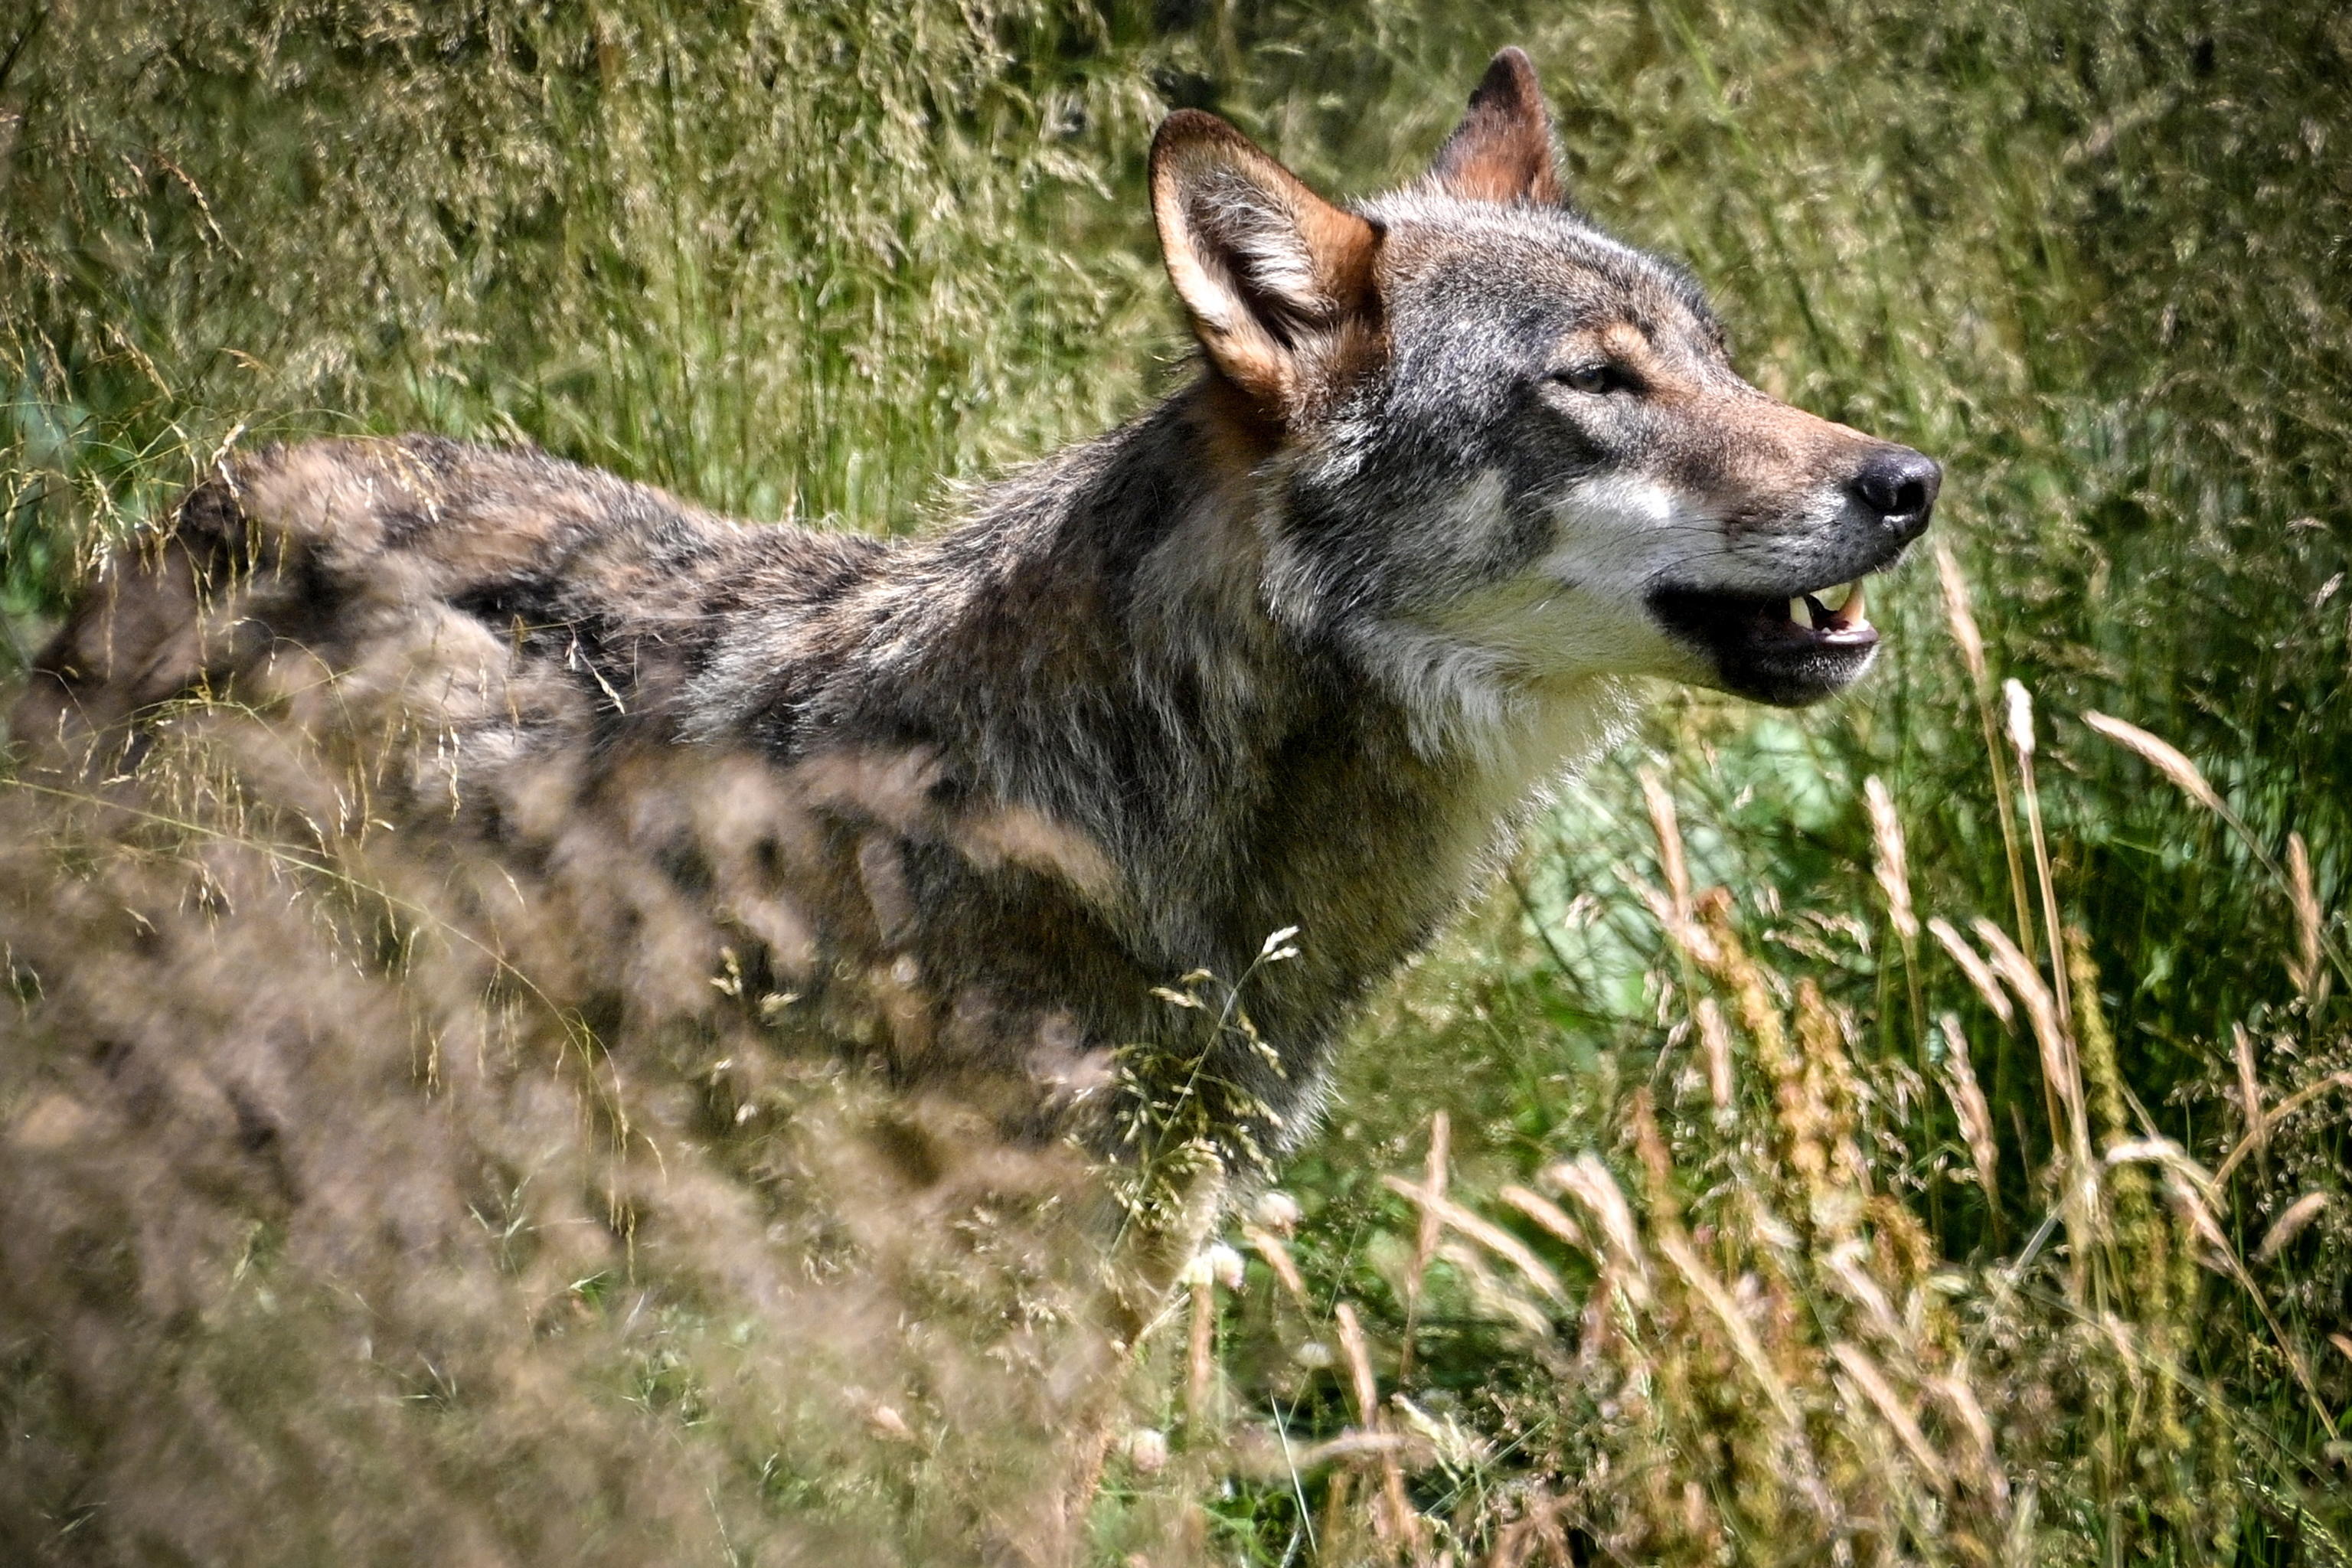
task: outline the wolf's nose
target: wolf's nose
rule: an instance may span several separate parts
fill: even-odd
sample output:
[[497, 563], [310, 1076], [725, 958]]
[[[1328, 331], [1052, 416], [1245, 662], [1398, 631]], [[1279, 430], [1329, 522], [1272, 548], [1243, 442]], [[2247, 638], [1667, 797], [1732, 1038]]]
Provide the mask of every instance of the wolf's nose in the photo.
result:
[[1883, 523], [1906, 542], [1921, 533], [1927, 525], [1940, 483], [1940, 465], [1916, 451], [1897, 447], [1883, 447], [1865, 459], [1851, 484], [1854, 494], [1881, 518]]

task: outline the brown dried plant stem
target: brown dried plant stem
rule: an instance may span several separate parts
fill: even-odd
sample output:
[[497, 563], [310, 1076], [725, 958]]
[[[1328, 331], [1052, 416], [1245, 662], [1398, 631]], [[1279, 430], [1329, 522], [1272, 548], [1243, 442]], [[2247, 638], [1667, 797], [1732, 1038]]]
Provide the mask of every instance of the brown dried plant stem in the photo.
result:
[[2037, 748], [2032, 700], [2023, 683], [2010, 679], [2003, 686], [2011, 744], [2017, 757], [2043, 917], [2043, 934], [2059, 1026], [2072, 1031], [2073, 1004], [2062, 943], [2060, 917], [2050, 856], [2034, 771], [2034, 757]]
[[1992, 698], [1993, 690], [1982, 635], [1973, 614], [1971, 591], [1947, 542], [1938, 539], [1934, 551], [1949, 628], [1962, 656], [1981, 728], [2017, 922], [2019, 946], [2030, 949], [2035, 938], [2022, 857], [2014, 828], [2014, 810]]
[[[1657, 844], [1659, 869], [1664, 885], [1662, 918], [1672, 931], [1688, 925], [1693, 917], [1694, 895], [1688, 870], [1686, 847], [1679, 827], [1678, 807], [1661, 771], [1646, 763], [1636, 771], [1646, 810]], [[1696, 996], [1697, 974], [1688, 950], [1678, 941], [1673, 946], [1685, 994]]]
[[[1336, 1306], [1334, 1314], [1362, 1429], [1369, 1435], [1386, 1430], [1367, 1340], [1352, 1303], [1342, 1301]], [[1402, 1468], [1393, 1450], [1383, 1447], [1379, 1455], [1382, 1489], [1381, 1507], [1374, 1512], [1376, 1532], [1397, 1550], [1410, 1552], [1419, 1540], [1419, 1516], [1412, 1508], [1405, 1490]]]
[[[1918, 961], [1918, 942], [1921, 928], [1910, 883], [1907, 847], [1901, 820], [1891, 793], [1883, 780], [1874, 774], [1864, 780], [1864, 795], [1874, 840], [1874, 872], [1886, 901], [1888, 918], [1901, 946], [1915, 1064], [1924, 1080], [1934, 1077], [1929, 1053], [1927, 1007]], [[1931, 1183], [1927, 1191], [1931, 1225], [1940, 1232], [1944, 1225], [1942, 1184]], [[1882, 977], [1882, 1016], [1892, 1013], [1885, 1003]]]
[[1216, 1310], [1214, 1280], [1202, 1269], [1191, 1283], [1186, 1392], [1186, 1414], [1189, 1431], [1197, 1438], [1207, 1431], [1213, 1418], [1212, 1405], [1215, 1368], [1214, 1342]]
[[1398, 1377], [1401, 1382], [1410, 1374], [1425, 1272], [1436, 1251], [1444, 1225], [1440, 1209], [1445, 1199], [1450, 1159], [1450, 1117], [1441, 1110], [1432, 1116], [1423, 1184], [1420, 1193], [1426, 1197], [1421, 1205], [1412, 1269], [1406, 1282], [1404, 1321], [1399, 1352]]

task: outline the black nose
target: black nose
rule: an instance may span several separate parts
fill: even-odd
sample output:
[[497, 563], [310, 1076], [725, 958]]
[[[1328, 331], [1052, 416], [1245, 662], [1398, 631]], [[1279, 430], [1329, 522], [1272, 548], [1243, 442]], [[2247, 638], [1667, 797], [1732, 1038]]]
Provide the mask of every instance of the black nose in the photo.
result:
[[1880, 448], [1864, 460], [1850, 487], [1861, 501], [1877, 514], [1885, 526], [1907, 542], [1927, 528], [1940, 483], [1940, 465], [1915, 450], [1892, 446]]

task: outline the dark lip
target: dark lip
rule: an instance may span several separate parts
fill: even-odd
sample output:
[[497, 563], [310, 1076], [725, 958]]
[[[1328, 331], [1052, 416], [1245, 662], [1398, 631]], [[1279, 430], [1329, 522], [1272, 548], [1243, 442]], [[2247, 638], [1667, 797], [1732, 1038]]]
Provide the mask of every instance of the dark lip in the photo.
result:
[[1794, 707], [1819, 701], [1849, 687], [1867, 667], [1881, 639], [1875, 627], [1817, 630], [1799, 626], [1788, 617], [1786, 606], [1792, 597], [1875, 574], [1865, 573], [1771, 595], [1719, 592], [1668, 585], [1653, 591], [1648, 597], [1649, 610], [1671, 634], [1700, 649], [1714, 664], [1720, 684], [1732, 693], [1777, 706]]

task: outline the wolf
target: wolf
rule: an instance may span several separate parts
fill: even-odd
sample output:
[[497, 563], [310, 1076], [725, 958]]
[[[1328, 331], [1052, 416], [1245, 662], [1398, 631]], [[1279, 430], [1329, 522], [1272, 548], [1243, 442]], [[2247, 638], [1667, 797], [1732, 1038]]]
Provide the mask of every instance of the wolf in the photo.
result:
[[[424, 627], [486, 697], [443, 712], [433, 752], [475, 833], [501, 839], [500, 782], [559, 748], [609, 773], [635, 755], [677, 748], [756, 759], [803, 807], [767, 885], [745, 901], [746, 951], [803, 1017], [876, 1020], [859, 1047], [899, 1077], [1010, 1087], [1005, 1114], [1054, 1125], [1085, 1102], [1101, 1124], [1115, 1059], [1167, 1060], [1223, 1098], [1203, 1112], [1228, 1141], [1276, 1158], [1312, 1126], [1334, 1047], [1363, 998], [1480, 889], [1548, 789], [1621, 736], [1647, 681], [1685, 681], [1790, 707], [1846, 689], [1876, 651], [1863, 588], [1927, 527], [1940, 479], [1933, 460], [1772, 399], [1734, 370], [1725, 329], [1684, 269], [1611, 237], [1564, 198], [1534, 68], [1513, 48], [1496, 56], [1427, 174], [1404, 189], [1345, 206], [1326, 200], [1224, 121], [1188, 109], [1168, 116], [1150, 152], [1150, 212], [1200, 351], [1196, 377], [1129, 425], [982, 489], [952, 527], [907, 544], [795, 526], [746, 526], [545, 454], [421, 437], [326, 441], [232, 457], [181, 505], [168, 547], [121, 563], [40, 658], [16, 733], [105, 732], [189, 689], [227, 689], [292, 649], [347, 675], [387, 633]], [[1181, 976], [1249, 977], [1246, 1028], [1209, 1037], [1166, 993]], [[1266, 963], [1269, 934], [1293, 931], [1296, 957]]]
[[[1683, 269], [1611, 237], [1564, 198], [1535, 72], [1505, 49], [1423, 177], [1369, 201], [1330, 203], [1215, 116], [1171, 114], [1150, 153], [1150, 213], [1200, 352], [1191, 380], [1129, 424], [977, 490], [956, 522], [910, 542], [735, 521], [543, 453], [418, 437], [322, 441], [227, 455], [157, 533], [116, 556], [40, 658], [10, 725], [25, 790], [0, 800], [0, 938], [22, 1006], [0, 1068], [0, 1227], [57, 1267], [5, 1271], [0, 1327], [39, 1352], [21, 1464], [0, 1468], [0, 1543], [41, 1541], [58, 1498], [104, 1498], [100, 1530], [196, 1560], [658, 1561], [708, 1532], [775, 1528], [775, 1476], [822, 1497], [795, 1561], [1052, 1561], [1066, 1553], [1108, 1434], [1101, 1400], [1224, 1184], [1268, 1172], [1315, 1124], [1336, 1047], [1368, 995], [1481, 891], [1554, 784], [1611, 747], [1659, 680], [1793, 707], [1844, 690], [1875, 657], [1864, 589], [1927, 527], [1941, 474], [1930, 458], [1777, 402], [1739, 377], [1722, 326]], [[718, 1401], [772, 1447], [724, 1472], [596, 1391], [660, 1319], [671, 1336], [710, 1322]], [[1171, 1198], [1160, 1251], [1097, 1312], [1091, 1277], [1052, 1261], [1099, 1171], [1139, 1171], [1175, 1149], [1209, 1177]], [[385, 1380], [411, 1363], [468, 1394], [471, 1426], [436, 1426]], [[61, 835], [27, 803], [56, 797], [116, 812]], [[174, 861], [156, 841], [209, 811], [221, 824]], [[629, 1279], [635, 1305], [604, 1316], [582, 1282]], [[237, 760], [236, 779], [189, 760], [208, 736]], [[249, 1264], [277, 1302], [240, 1317]]]

